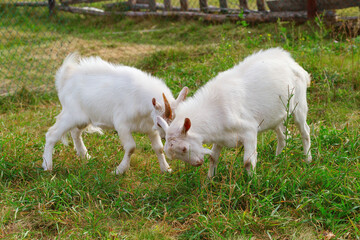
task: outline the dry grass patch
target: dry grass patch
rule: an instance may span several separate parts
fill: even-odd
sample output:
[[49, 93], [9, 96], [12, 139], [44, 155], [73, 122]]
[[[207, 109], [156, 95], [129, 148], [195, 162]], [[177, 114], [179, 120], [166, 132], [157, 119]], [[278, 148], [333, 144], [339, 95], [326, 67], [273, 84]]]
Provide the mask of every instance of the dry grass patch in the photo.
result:
[[54, 35], [51, 37], [60, 40], [54, 40], [44, 41], [40, 43], [35, 42], [31, 42], [27, 44], [21, 44], [14, 49], [10, 48], [1, 50], [1, 53], [4, 57], [1, 63], [3, 67], [1, 71], [3, 77], [0, 86], [0, 94], [6, 94], [11, 93], [25, 87], [30, 90], [54, 90], [54, 75], [57, 69], [61, 64], [67, 54], [77, 51], [85, 56], [90, 56], [94, 55], [99, 56], [110, 62], [118, 63], [122, 63], [126, 65], [133, 65], [140, 59], [159, 50], [166, 48], [153, 45], [125, 43], [113, 41], [87, 40], [79, 38], [66, 37], [59, 35]]

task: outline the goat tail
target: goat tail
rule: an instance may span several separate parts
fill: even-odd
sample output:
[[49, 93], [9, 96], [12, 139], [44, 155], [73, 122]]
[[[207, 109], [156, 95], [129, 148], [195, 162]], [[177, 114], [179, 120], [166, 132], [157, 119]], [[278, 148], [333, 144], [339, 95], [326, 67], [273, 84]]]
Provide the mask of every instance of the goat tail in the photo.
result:
[[103, 132], [101, 128], [97, 127], [94, 126], [90, 124], [90, 125], [87, 126], [86, 131], [86, 132], [91, 133], [95, 133], [95, 132], [101, 135], [103, 134]]
[[310, 74], [306, 71], [303, 69], [302, 70], [302, 77], [306, 82], [306, 86], [309, 87], [310, 87], [311, 81], [311, 74]]
[[307, 87], [310, 87], [311, 81], [311, 74], [307, 73]]
[[70, 145], [69, 144], [68, 137], [67, 139], [67, 134], [65, 134], [61, 136], [61, 142], [66, 146]]
[[311, 81], [311, 75], [299, 65], [298, 65], [292, 69], [297, 79], [302, 82], [306, 84], [306, 87], [310, 87]]
[[[103, 134], [103, 132], [101, 128], [97, 127], [94, 126], [90, 124], [90, 125], [87, 126], [85, 130], [86, 132], [91, 134], [92, 133], [97, 133], [101, 135]], [[66, 146], [68, 146], [69, 145], [68, 134], [66, 133], [61, 136], [61, 142]]]
[[64, 86], [66, 81], [71, 75], [74, 69], [75, 69], [79, 62], [80, 56], [77, 52], [75, 52], [68, 55], [63, 62], [62, 66], [59, 68], [56, 74], [56, 78], [55, 83], [57, 91], [60, 92], [63, 87]]

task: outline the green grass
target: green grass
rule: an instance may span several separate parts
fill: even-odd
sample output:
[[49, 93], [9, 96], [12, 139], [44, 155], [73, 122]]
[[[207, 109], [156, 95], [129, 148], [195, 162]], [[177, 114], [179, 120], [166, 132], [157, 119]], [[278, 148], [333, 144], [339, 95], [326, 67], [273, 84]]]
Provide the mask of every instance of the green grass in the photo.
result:
[[[193, 21], [149, 19], [145, 21], [114, 18], [96, 18], [61, 13], [49, 20], [45, 10], [19, 9], [1, 9], [0, 50], [2, 68], [0, 70], [1, 87], [0, 107], [0, 238], [11, 239], [95, 239], [327, 239], [333, 234], [340, 239], [360, 239], [360, 127], [360, 92], [359, 88], [360, 38], [356, 35], [325, 27], [321, 21], [297, 26], [288, 22], [244, 27], [236, 23], [214, 24]], [[137, 150], [132, 158], [130, 171], [122, 176], [114, 176], [112, 172], [125, 154], [114, 130], [103, 135], [85, 134], [84, 141], [92, 157], [89, 161], [77, 158], [72, 145], [66, 147], [60, 143], [55, 146], [53, 172], [44, 172], [41, 167], [45, 135], [61, 108], [53, 87], [53, 76], [65, 55], [77, 49], [82, 55], [99, 55], [105, 59], [135, 66], [164, 79], [176, 95], [184, 85], [191, 89], [190, 95], [219, 72], [228, 69], [256, 50], [278, 46], [285, 48], [312, 76], [311, 86], [308, 90], [309, 115], [308, 120], [311, 130], [313, 162], [309, 165], [303, 161], [301, 138], [291, 119], [289, 127], [291, 134], [284, 152], [276, 158], [276, 135], [271, 132], [263, 133], [258, 140], [258, 163], [255, 176], [249, 177], [244, 170], [241, 149], [223, 149], [216, 177], [210, 181], [207, 177], [208, 161], [202, 167], [194, 168], [179, 161], [168, 161], [174, 172], [170, 174], [161, 174], [155, 155], [146, 136], [136, 133]]]

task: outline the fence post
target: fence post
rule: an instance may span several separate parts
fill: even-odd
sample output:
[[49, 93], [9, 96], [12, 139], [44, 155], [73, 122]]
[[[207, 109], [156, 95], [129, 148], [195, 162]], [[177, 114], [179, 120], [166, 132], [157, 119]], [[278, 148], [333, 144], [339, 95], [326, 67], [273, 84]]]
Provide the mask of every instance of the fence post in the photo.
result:
[[227, 12], [228, 5], [227, 4], [227, 0], [219, 0], [220, 6], [220, 11], [223, 12]]
[[55, 0], [48, 0], [49, 12], [50, 16], [54, 13], [55, 7]]
[[149, 0], [149, 5], [150, 11], [156, 12], [156, 1], [154, 0]]
[[135, 11], [134, 10], [136, 4], [136, 0], [128, 0], [128, 5], [131, 11]]
[[183, 11], [187, 11], [188, 9], [188, 0], [180, 0], [181, 10]]
[[257, 5], [258, 11], [265, 11], [265, 0], [258, 0], [256, 1]]
[[199, 0], [200, 10], [204, 12], [207, 12], [208, 4], [207, 0]]
[[165, 11], [171, 11], [172, 7], [171, 4], [171, 0], [164, 0], [164, 7]]
[[316, 15], [317, 10], [316, 7], [316, 0], [307, 0], [307, 11], [308, 19], [314, 19]]
[[247, 0], [239, 0], [240, 8], [244, 10], [248, 10], [249, 9], [248, 6]]

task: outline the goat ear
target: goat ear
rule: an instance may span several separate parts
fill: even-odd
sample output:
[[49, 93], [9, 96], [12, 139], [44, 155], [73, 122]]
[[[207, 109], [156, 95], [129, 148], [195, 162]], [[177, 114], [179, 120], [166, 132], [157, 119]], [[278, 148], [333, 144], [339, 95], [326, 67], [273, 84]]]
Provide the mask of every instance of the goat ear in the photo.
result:
[[189, 118], [185, 118], [184, 123], [184, 124], [183, 128], [182, 133], [185, 134], [187, 133], [191, 126], [191, 122]]
[[165, 132], [166, 133], [169, 126], [168, 124], [162, 117], [158, 116], [157, 115], [157, 120], [156, 118], [158, 126], [160, 126]]
[[184, 87], [179, 94], [177, 98], [175, 104], [177, 105], [175, 106], [176, 108], [178, 104], [186, 99], [187, 95], [189, 91], [189, 88], [188, 87]]
[[171, 121], [172, 117], [172, 111], [169, 103], [164, 93], [163, 94], [162, 93], [164, 102], [165, 110], [165, 118], [170, 119]]
[[160, 111], [162, 111], [162, 106], [157, 102], [155, 98], [153, 98], [152, 100], [153, 108], [154, 106], [155, 110]]

